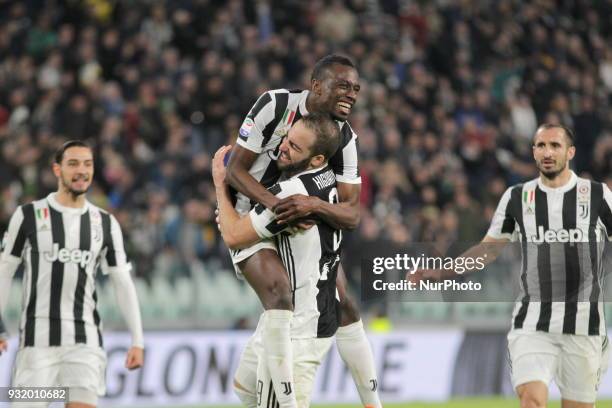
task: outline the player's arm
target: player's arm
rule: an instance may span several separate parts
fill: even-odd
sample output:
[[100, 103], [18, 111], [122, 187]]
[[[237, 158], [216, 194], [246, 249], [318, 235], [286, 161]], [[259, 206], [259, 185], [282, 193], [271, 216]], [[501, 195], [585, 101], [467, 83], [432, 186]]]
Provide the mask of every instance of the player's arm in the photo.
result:
[[[510, 207], [510, 201], [512, 193], [512, 188], [508, 188], [500, 200], [487, 233], [480, 243], [470, 248], [459, 256], [461, 258], [479, 259], [480, 263], [486, 266], [495, 261], [501, 253], [506, 245], [514, 239], [516, 235], [516, 228], [517, 224]], [[413, 273], [409, 271], [406, 278], [412, 281], [417, 281], [423, 279], [431, 279], [438, 280], [454, 278], [458, 276], [453, 270], [419, 270]], [[468, 274], [476, 271], [483, 270], [481, 265], [478, 269], [476, 266], [472, 269], [467, 269], [461, 274]]]
[[[8, 302], [11, 284], [15, 273], [22, 261], [22, 257], [27, 238], [26, 228], [28, 223], [25, 222], [23, 207], [19, 207], [12, 216], [10, 220], [8, 229], [5, 233], [2, 242], [2, 251], [0, 255], [0, 337], [7, 337], [6, 327], [2, 323], [2, 317], [6, 309]], [[32, 211], [31, 218], [34, 223], [34, 215]]]
[[266, 208], [271, 208], [278, 203], [279, 199], [272, 194], [261, 184], [252, 177], [249, 170], [259, 154], [237, 144], [233, 149], [227, 168], [226, 178], [228, 183], [235, 189], [248, 197], [254, 201], [263, 204]]
[[275, 106], [276, 100], [273, 93], [267, 92], [260, 96], [247, 115], [240, 128], [238, 138], [228, 164], [226, 177], [227, 183], [250, 199], [263, 205], [268, 208], [272, 208], [279, 200], [257, 181], [252, 177], [249, 171], [258, 156], [263, 152], [265, 141], [264, 130], [275, 117]]
[[313, 214], [317, 215], [335, 229], [355, 229], [360, 223], [360, 204], [361, 182], [358, 165], [358, 145], [356, 135], [351, 131], [352, 136], [350, 141], [330, 158], [329, 165], [336, 175], [339, 203], [331, 203], [314, 196], [298, 195], [290, 196], [280, 201], [273, 209], [276, 213], [278, 222], [282, 224], [290, 223]]
[[105, 249], [105, 253], [102, 262], [102, 269], [104, 273], [108, 274], [114, 289], [117, 302], [132, 338], [132, 344], [127, 354], [125, 367], [129, 369], [135, 369], [141, 367], [144, 362], [144, 340], [142, 322], [140, 308], [135, 287], [130, 273], [132, 268], [127, 258], [124, 247], [122, 233], [119, 225], [115, 217], [110, 215], [110, 239]]
[[602, 182], [603, 186], [603, 198], [601, 207], [600, 212], [600, 219], [606, 231], [607, 236], [609, 241], [612, 241], [612, 193], [606, 184]]
[[217, 198], [219, 224], [222, 236], [225, 243], [230, 249], [238, 249], [250, 246], [260, 240], [253, 226], [249, 217], [241, 217], [232, 205], [227, 183], [226, 182], [227, 172], [224, 166], [224, 158], [231, 148], [230, 146], [223, 146], [214, 155], [212, 166], [213, 180]]

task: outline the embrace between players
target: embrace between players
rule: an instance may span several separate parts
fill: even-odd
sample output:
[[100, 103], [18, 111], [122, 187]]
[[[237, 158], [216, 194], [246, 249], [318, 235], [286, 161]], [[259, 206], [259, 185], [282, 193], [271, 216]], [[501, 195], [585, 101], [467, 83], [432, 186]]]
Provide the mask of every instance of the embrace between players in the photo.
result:
[[[378, 407], [377, 382], [371, 351], [353, 302], [348, 299], [339, 260], [340, 230], [355, 227], [359, 218], [356, 136], [346, 121], [359, 90], [357, 71], [349, 60], [338, 56], [328, 56], [319, 61], [313, 71], [310, 91], [270, 91], [261, 96], [244, 121], [226, 171], [223, 163], [230, 146], [220, 148], [213, 161], [213, 175], [218, 197], [221, 232], [231, 252], [238, 276], [243, 276], [259, 295], [265, 311], [244, 352], [234, 380], [234, 389], [246, 406], [307, 407], [316, 369], [329, 347], [334, 331], [340, 354], [348, 365], [364, 405]], [[594, 408], [598, 385], [607, 368], [609, 350], [601, 296], [604, 272], [602, 237], [612, 238], [612, 194], [607, 185], [577, 177], [568, 166], [575, 153], [573, 131], [562, 125], [544, 124], [535, 132], [532, 152], [540, 174], [538, 178], [509, 188], [502, 198], [483, 242], [462, 255], [475, 257], [510, 240], [521, 240], [523, 248], [523, 268], [520, 274], [524, 293], [516, 306], [508, 342], [512, 380], [522, 408], [546, 408], [549, 383], [554, 379], [561, 391], [563, 408]], [[572, 231], [581, 229], [586, 255], [583, 263], [568, 245], [527, 247], [530, 237], [561, 230]], [[449, 279], [439, 271], [421, 270], [407, 279]], [[553, 282], [564, 281], [563, 299], [552, 298]], [[328, 148], [336, 138], [336, 153]], [[563, 258], [561, 267], [554, 256]], [[489, 255], [488, 264], [496, 258]]]

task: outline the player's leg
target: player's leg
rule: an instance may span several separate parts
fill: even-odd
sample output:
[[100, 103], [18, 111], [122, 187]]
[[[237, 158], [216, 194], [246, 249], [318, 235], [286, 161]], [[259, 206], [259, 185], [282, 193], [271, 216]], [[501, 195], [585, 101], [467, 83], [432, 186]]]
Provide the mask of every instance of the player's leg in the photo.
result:
[[332, 344], [333, 338], [310, 338], [308, 339], [293, 339], [292, 342], [294, 354], [294, 371], [296, 394], [298, 408], [306, 408], [310, 407], [310, 401], [316, 373], [322, 361], [327, 354]]
[[62, 360], [59, 372], [59, 384], [69, 388], [67, 408], [89, 408], [96, 407], [98, 403], [98, 398], [106, 392], [106, 382], [105, 378], [106, 366], [106, 357], [105, 352], [100, 348], [82, 344], [71, 346], [64, 346], [57, 348], [57, 353], [61, 355]]
[[[25, 347], [17, 352], [13, 374], [12, 387], [58, 387], [59, 360], [50, 347]], [[11, 402], [11, 408], [43, 408], [48, 406], [49, 402]]]
[[262, 358], [267, 362], [280, 407], [292, 407], [296, 406], [295, 393], [286, 394], [282, 392], [286, 384], [293, 385], [293, 374], [290, 330], [293, 305], [291, 288], [288, 275], [276, 251], [266, 248], [258, 251], [239, 263], [239, 267], [246, 280], [256, 292], [264, 308], [262, 332], [263, 348]]
[[562, 400], [562, 408], [594, 408], [600, 381], [607, 369], [608, 357], [609, 350], [607, 336], [592, 336], [562, 335], [562, 353], [558, 370], [555, 378], [561, 392]]
[[261, 335], [260, 331], [263, 318], [261, 318], [258, 327], [247, 343], [243, 351], [237, 368], [234, 376], [233, 387], [235, 393], [241, 401], [243, 405], [249, 408], [253, 408], [257, 407], [258, 399], [257, 378], [258, 356], [262, 352], [261, 347]]
[[548, 385], [554, 376], [558, 366], [558, 361], [561, 350], [558, 340], [558, 335], [539, 332], [525, 332], [517, 330], [509, 332], [508, 339], [508, 347], [510, 359], [512, 384], [515, 389], [520, 400], [520, 408], [543, 408], [547, 407], [548, 391]]
[[363, 405], [377, 408], [382, 406], [378, 393], [378, 382], [373, 354], [362, 323], [356, 303], [348, 294], [346, 277], [341, 264], [338, 269], [336, 284], [340, 300], [341, 322], [336, 334], [336, 344], [340, 355], [350, 371]]
[[517, 395], [519, 396], [521, 408], [544, 408], [547, 406], [548, 392], [548, 386], [544, 383], [540, 381], [531, 382], [519, 385], [516, 389]]

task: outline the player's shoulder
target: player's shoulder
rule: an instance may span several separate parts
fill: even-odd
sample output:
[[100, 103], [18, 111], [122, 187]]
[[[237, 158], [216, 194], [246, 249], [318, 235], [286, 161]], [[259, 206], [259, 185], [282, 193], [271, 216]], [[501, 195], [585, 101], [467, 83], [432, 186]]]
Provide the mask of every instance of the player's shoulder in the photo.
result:
[[355, 131], [353, 129], [348, 121], [344, 121], [342, 122], [338, 122], [340, 128], [341, 140], [341, 146], [343, 147], [345, 146], [352, 141], [352, 140], [357, 139], [357, 135]]

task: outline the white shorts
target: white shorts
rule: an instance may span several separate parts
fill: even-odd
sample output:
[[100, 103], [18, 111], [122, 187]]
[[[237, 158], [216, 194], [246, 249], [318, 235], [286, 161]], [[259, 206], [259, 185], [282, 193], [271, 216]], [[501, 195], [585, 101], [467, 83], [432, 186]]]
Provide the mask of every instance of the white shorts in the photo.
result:
[[[294, 385], [298, 408], [309, 408], [310, 400], [316, 372], [333, 343], [333, 337], [325, 338], [292, 339]], [[257, 394], [257, 407], [267, 407], [270, 400], [274, 398], [271, 378], [265, 365], [259, 357], [263, 355], [263, 346], [260, 333], [260, 324], [249, 340], [242, 354], [235, 375], [235, 381], [248, 391]]]
[[236, 273], [238, 278], [243, 279], [243, 275], [238, 266], [239, 263], [245, 260], [257, 252], [263, 249], [271, 249], [277, 252], [277, 248], [273, 241], [269, 239], [265, 239], [247, 248], [236, 250], [229, 250]]
[[548, 385], [554, 379], [560, 390], [563, 399], [586, 403], [592, 403], [596, 401], [598, 387], [601, 379], [607, 370], [609, 355], [608, 338], [604, 336], [588, 336], [512, 330], [508, 335], [508, 350], [510, 355], [512, 384], [514, 388], [529, 382], [540, 381]]
[[97, 406], [97, 396], [105, 395], [106, 389], [105, 382], [106, 356], [104, 350], [100, 348], [80, 344], [78, 345], [53, 347], [26, 347], [19, 350], [16, 356], [13, 377], [13, 387], [68, 387], [68, 401], [73, 402], [82, 402]]

